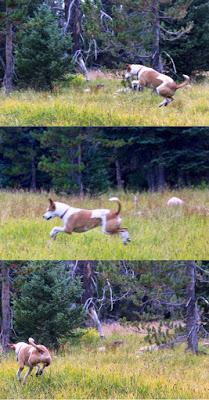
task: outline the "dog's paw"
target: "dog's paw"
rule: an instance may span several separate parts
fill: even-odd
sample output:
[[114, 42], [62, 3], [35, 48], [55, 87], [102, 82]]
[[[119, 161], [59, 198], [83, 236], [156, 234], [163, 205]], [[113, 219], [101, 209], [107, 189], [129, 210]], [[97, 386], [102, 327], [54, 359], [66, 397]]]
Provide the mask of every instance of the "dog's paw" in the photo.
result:
[[54, 228], [50, 233], [50, 235], [51, 239], [55, 240], [57, 235], [56, 231], [54, 231]]
[[37, 377], [43, 374], [43, 372], [44, 371], [40, 370], [36, 372], [36, 377]]
[[130, 241], [131, 243], [131, 239], [129, 237], [127, 240], [122, 243], [125, 245], [127, 245]]

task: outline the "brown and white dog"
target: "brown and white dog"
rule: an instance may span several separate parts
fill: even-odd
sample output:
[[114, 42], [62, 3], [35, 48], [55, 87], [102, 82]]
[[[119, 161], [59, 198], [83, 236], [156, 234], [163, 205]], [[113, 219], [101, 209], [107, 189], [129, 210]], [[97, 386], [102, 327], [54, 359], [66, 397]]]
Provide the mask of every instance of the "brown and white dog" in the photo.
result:
[[55, 202], [51, 199], [49, 199], [49, 206], [47, 210], [42, 217], [49, 221], [51, 218], [58, 217], [63, 221], [63, 227], [55, 227], [51, 230], [50, 235], [52, 239], [56, 238], [57, 234], [62, 232], [70, 234], [73, 232], [82, 233], [101, 225], [103, 234], [111, 234], [109, 235], [119, 234], [124, 244], [130, 241], [129, 234], [127, 229], [121, 227], [121, 219], [120, 215], [121, 207], [121, 202], [117, 197], [113, 197], [108, 200], [117, 202], [118, 206], [118, 210], [114, 211], [107, 209], [96, 209], [92, 210], [76, 208], [70, 206], [64, 203], [59, 202]]
[[[28, 342], [30, 343], [20, 342], [16, 344], [10, 344], [8, 345], [10, 348], [15, 350], [17, 361], [19, 365], [19, 368], [17, 372], [17, 377], [20, 382], [22, 380], [21, 376], [21, 372], [22, 372], [25, 366], [28, 366], [29, 368], [25, 375], [23, 379], [23, 383], [25, 383], [28, 377], [32, 371], [35, 366], [36, 368], [36, 376], [42, 375], [44, 369], [51, 364], [52, 359], [48, 349], [44, 346], [39, 344], [39, 345], [35, 344], [34, 339], [29, 337]], [[42, 364], [42, 368], [41, 368], [39, 364]]]
[[136, 75], [138, 79], [138, 87], [135, 79], [133, 84], [133, 86], [131, 82], [131, 85], [133, 89], [137, 87], [137, 90], [143, 90], [144, 87], [154, 88], [160, 96], [164, 97], [164, 101], [160, 103], [159, 107], [166, 106], [174, 100], [173, 96], [175, 95], [176, 90], [182, 88], [188, 84], [190, 80], [189, 76], [183, 75], [185, 79], [182, 83], [178, 84], [170, 77], [155, 70], [151, 68], [138, 64], [128, 64], [125, 75], [126, 82]]

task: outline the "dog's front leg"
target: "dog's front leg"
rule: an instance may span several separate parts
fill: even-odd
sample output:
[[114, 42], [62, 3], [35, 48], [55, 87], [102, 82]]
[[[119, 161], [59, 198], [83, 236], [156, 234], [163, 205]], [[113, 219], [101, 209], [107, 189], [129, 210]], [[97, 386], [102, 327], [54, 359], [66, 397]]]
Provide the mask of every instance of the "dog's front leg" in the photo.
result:
[[40, 374], [40, 372], [41, 368], [39, 364], [37, 364], [36, 369], [36, 376], [39, 376]]
[[44, 370], [49, 364], [48, 363], [44, 363], [42, 367], [41, 369], [40, 367], [39, 374], [40, 375], [42, 375]]
[[61, 232], [65, 232], [65, 228], [63, 227], [55, 227], [51, 230], [50, 235], [50, 236], [54, 241], [56, 238], [57, 234]]

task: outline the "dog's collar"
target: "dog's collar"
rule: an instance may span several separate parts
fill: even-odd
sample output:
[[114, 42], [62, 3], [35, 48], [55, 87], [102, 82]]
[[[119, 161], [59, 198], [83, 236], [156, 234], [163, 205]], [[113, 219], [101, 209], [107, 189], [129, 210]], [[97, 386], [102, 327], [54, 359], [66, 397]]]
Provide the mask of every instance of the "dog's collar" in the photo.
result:
[[137, 75], [142, 69], [143, 67], [144, 69], [144, 66], [141, 66], [137, 72]]
[[60, 217], [62, 220], [63, 218], [69, 209], [68, 207]]

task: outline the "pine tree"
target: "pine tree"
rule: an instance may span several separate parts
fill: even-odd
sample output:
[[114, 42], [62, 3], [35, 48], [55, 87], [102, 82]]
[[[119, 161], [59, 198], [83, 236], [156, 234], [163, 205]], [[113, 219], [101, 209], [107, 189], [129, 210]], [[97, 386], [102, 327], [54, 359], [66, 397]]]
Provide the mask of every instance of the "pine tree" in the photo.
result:
[[[26, 340], [32, 335], [37, 342], [48, 343], [49, 347], [58, 347], [60, 339], [68, 339], [72, 334], [73, 330], [81, 324], [83, 320], [83, 312], [81, 306], [78, 304], [82, 291], [79, 279], [74, 279], [73, 281], [69, 281], [67, 272], [50, 262], [43, 262], [35, 264], [30, 262], [25, 267], [28, 272], [20, 276], [21, 282], [19, 289], [15, 294], [13, 300], [14, 324], [15, 330], [18, 336], [18, 340]], [[16, 284], [18, 286], [18, 277]]]
[[50, 8], [43, 4], [34, 15], [34, 17], [30, 18], [27, 23], [25, 23], [24, 28], [18, 35], [18, 42], [16, 48], [16, 68], [18, 79], [18, 84], [22, 86], [29, 86], [36, 89], [48, 89], [52, 90], [55, 82], [64, 78], [65, 74], [71, 71], [72, 66], [72, 62], [67, 54], [71, 47], [71, 41], [69, 35], [64, 36], [56, 18]]

